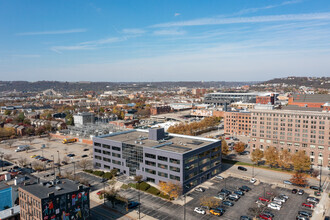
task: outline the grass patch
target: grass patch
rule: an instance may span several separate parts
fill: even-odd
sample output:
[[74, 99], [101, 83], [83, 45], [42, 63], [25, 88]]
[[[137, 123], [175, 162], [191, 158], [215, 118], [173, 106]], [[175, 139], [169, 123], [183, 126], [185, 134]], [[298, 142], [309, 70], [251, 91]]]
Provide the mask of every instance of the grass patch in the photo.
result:
[[131, 187], [126, 184], [123, 184], [121, 187], [121, 189], [125, 189], [126, 190], [127, 189]]

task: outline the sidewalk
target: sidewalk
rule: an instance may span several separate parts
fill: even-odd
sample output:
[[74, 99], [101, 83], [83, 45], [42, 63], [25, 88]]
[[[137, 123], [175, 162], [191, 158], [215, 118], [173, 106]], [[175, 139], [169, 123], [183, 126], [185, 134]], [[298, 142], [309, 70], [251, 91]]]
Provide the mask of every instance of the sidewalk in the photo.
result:
[[323, 191], [322, 196], [319, 203], [316, 207], [314, 211], [314, 213], [311, 219], [312, 220], [318, 220], [322, 219], [326, 216], [329, 216], [330, 214], [330, 206], [329, 195], [327, 191], [328, 185], [329, 187], [329, 183], [328, 181], [324, 187]]

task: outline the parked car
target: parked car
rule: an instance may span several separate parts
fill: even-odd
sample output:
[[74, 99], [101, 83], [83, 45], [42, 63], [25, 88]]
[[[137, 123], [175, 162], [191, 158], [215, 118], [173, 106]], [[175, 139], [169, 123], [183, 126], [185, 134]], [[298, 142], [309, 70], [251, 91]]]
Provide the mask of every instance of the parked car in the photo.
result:
[[234, 206], [234, 203], [229, 201], [223, 201], [222, 204], [226, 206]]
[[302, 206], [308, 208], [313, 209], [314, 208], [314, 204], [310, 203], [302, 203]]
[[260, 206], [265, 206], [267, 205], [263, 202], [259, 200], [258, 199], [255, 203], [259, 206], [262, 205]]
[[223, 213], [215, 209], [211, 209], [210, 212], [211, 214], [217, 216], [221, 216]]
[[269, 206], [266, 206], [272, 209], [279, 210], [280, 210], [282, 206], [277, 204], [273, 202], [267, 205]]
[[304, 190], [300, 189], [298, 191], [298, 195], [303, 195], [304, 194]]
[[130, 209], [134, 208], [140, 205], [140, 203], [134, 201], [130, 201], [127, 206], [129, 210]]
[[298, 215], [303, 216], [312, 217], [312, 213], [311, 212], [303, 211], [298, 211]]
[[240, 220], [251, 220], [253, 219], [247, 216], [240, 216]]
[[206, 190], [202, 187], [198, 187], [194, 189], [196, 190], [194, 191], [200, 192], [204, 192]]
[[293, 185], [290, 181], [286, 180], [284, 180], [283, 183], [289, 185]]
[[283, 203], [279, 201], [275, 200], [277, 201], [273, 201], [271, 202], [277, 205], [282, 206]]
[[221, 194], [217, 194], [219, 195], [214, 196], [214, 198], [222, 200], [225, 200], [226, 198], [226, 196]]
[[234, 193], [240, 196], [244, 196], [245, 194], [243, 191], [237, 190], [238, 191], [234, 191]]
[[33, 155], [29, 157], [32, 158], [34, 158], [39, 155]]
[[250, 180], [251, 181], [249, 182], [254, 184], [257, 180], [255, 178], [251, 178]]
[[317, 186], [310, 186], [310, 189], [320, 191], [322, 192], [322, 188], [321, 188]]
[[247, 168], [240, 166], [238, 166], [238, 170], [247, 171]]
[[231, 194], [227, 197], [232, 197], [238, 199], [241, 197], [236, 194]]
[[60, 162], [64, 165], [65, 165], [69, 164], [65, 161]]
[[249, 187], [244, 185], [240, 187], [239, 190], [246, 192], [250, 191], [252, 189]]
[[296, 220], [309, 220], [309, 218], [305, 216], [302, 216], [298, 215], [297, 217], [296, 215]]
[[214, 178], [221, 180], [224, 179], [222, 176], [218, 175]]
[[206, 214], [205, 210], [203, 210], [203, 209], [199, 207], [195, 207], [194, 210], [194, 212], [197, 212], [199, 214], [204, 214], [202, 215]]
[[273, 217], [276, 216], [271, 212], [266, 210], [267, 211], [263, 211], [262, 215], [263, 214]]
[[291, 193], [292, 191], [292, 194], [297, 194], [298, 190], [296, 189], [292, 189]]
[[88, 155], [83, 155], [80, 157], [84, 158], [89, 156]]
[[231, 191], [228, 190], [223, 188], [224, 189], [220, 189], [222, 190], [218, 193], [225, 193], [226, 195], [227, 196], [231, 194], [232, 194]]
[[86, 148], [82, 151], [90, 151], [88, 150], [90, 149]]
[[260, 214], [259, 217], [259, 218], [267, 220], [272, 220], [272, 217], [268, 216], [264, 214]]
[[274, 201], [278, 201], [284, 203], [286, 200], [284, 198], [278, 197], [276, 197], [272, 200]]
[[[229, 195], [227, 199], [231, 201], [236, 201], [234, 202], [238, 201], [240, 197], [236, 197], [232, 195]], [[234, 195], [236, 195], [235, 193]]]
[[215, 208], [217, 210], [221, 212], [221, 213], [225, 213], [225, 211], [226, 211], [223, 207], [219, 206]]
[[262, 197], [257, 198], [261, 201], [268, 202], [270, 202], [270, 200], [266, 198]]
[[68, 154], [67, 157], [74, 157], [76, 155], [74, 154]]
[[285, 201], [289, 199], [289, 197], [288, 196], [284, 194], [280, 194], [279, 197], [285, 199]]
[[312, 197], [307, 197], [306, 201], [309, 202], [315, 203], [319, 203], [320, 200], [318, 198]]

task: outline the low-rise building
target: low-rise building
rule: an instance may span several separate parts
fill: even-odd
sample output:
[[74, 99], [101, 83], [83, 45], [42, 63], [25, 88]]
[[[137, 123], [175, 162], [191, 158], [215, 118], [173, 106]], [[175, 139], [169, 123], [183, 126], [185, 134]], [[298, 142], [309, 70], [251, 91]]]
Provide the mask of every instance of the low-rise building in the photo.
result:
[[173, 181], [182, 184], [184, 192], [220, 173], [221, 169], [221, 140], [173, 134], [166, 135], [163, 128], [155, 128], [148, 131], [144, 130], [131, 130], [93, 138], [94, 146], [94, 152], [93, 165], [97, 168], [105, 170], [117, 169], [124, 174], [130, 176], [135, 176], [140, 175], [147, 181], [155, 183]]
[[73, 114], [74, 122], [75, 126], [82, 126], [88, 124], [94, 124], [95, 122], [95, 114], [93, 113], [88, 112], [84, 112], [82, 113], [78, 113], [74, 115]]
[[29, 184], [26, 183], [19, 187], [19, 192], [20, 218], [23, 219], [45, 220], [58, 219], [87, 219], [90, 215], [89, 192], [89, 188], [85, 187], [67, 179], [59, 179], [49, 182], [44, 182]]

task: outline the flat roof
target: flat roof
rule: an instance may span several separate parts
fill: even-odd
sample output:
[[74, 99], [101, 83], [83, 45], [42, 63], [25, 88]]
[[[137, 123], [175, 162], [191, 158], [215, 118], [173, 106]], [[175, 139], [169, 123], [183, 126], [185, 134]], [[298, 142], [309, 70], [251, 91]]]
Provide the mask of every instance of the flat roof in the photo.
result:
[[[78, 184], [70, 180], [66, 179], [60, 179], [59, 183], [55, 184], [51, 186], [46, 183], [50, 183], [48, 182], [44, 182], [42, 181], [39, 183], [30, 184], [24, 185], [22, 185], [19, 187], [31, 194], [41, 199], [48, 198], [50, 193], [54, 193], [55, 196], [66, 194], [71, 192], [78, 191], [79, 189], [80, 184]], [[56, 187], [58, 187], [61, 189], [56, 189]]]
[[129, 130], [129, 131], [114, 133], [110, 135], [106, 135], [97, 137], [98, 138], [102, 138], [120, 142], [133, 145], [158, 149], [173, 152], [182, 154], [187, 152], [191, 150], [197, 149], [211, 144], [220, 140], [214, 139], [197, 137], [185, 135], [169, 134], [167, 140], [158, 140], [160, 141], [150, 140], [148, 137], [149, 134], [147, 130]]

